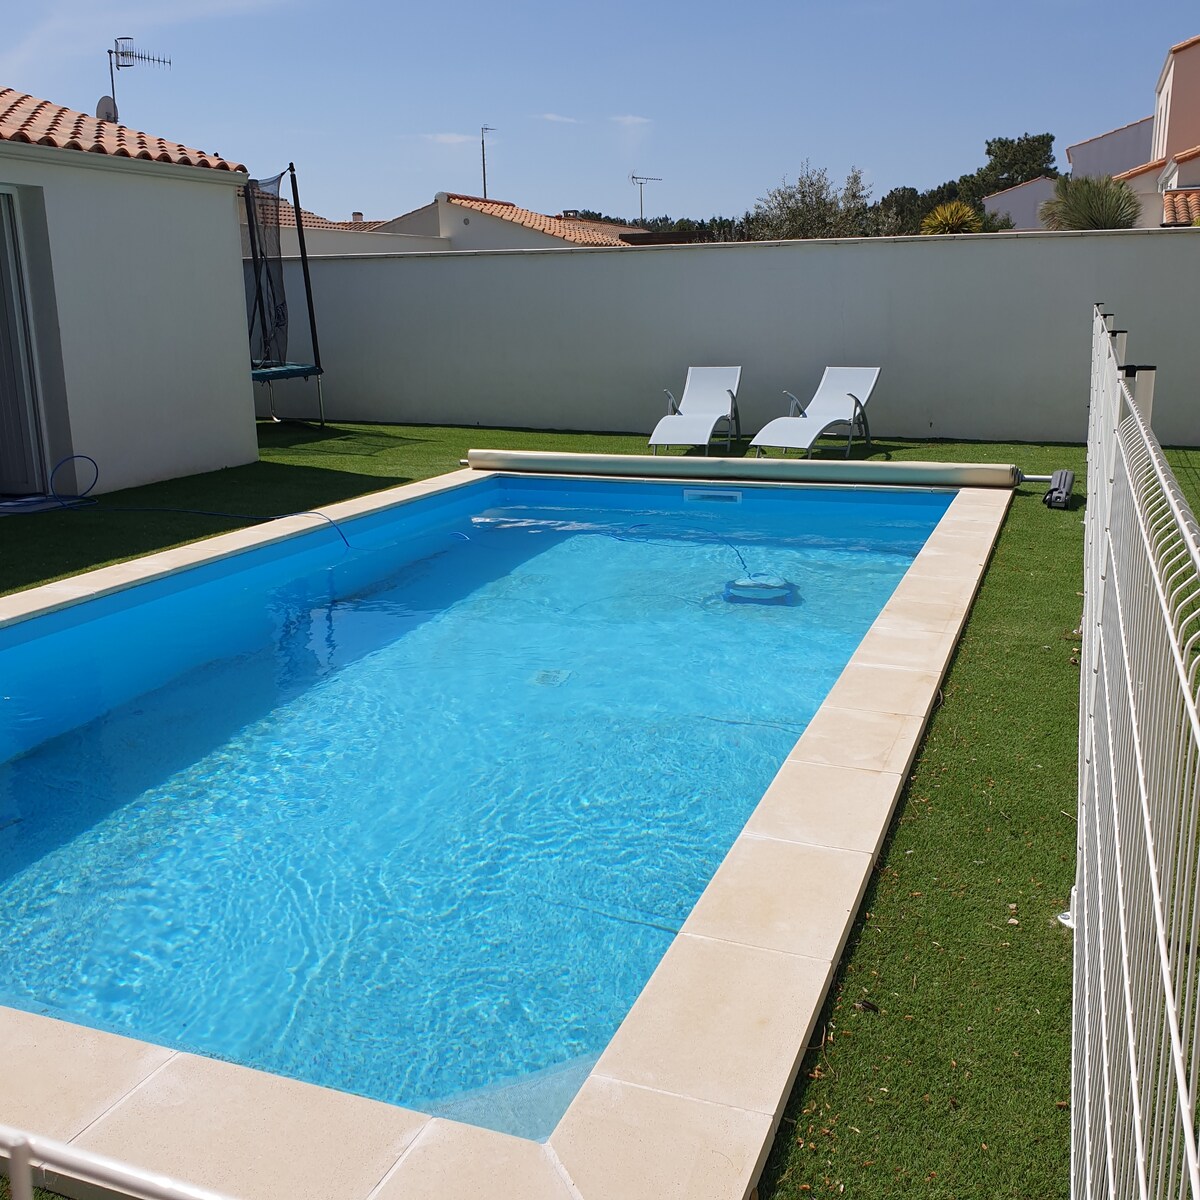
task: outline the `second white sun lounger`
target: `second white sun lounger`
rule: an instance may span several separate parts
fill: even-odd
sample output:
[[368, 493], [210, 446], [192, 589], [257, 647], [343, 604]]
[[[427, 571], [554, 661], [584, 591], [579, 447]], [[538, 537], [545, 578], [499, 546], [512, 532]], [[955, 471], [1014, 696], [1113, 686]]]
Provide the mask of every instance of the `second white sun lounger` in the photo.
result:
[[655, 454], [659, 445], [703, 445], [706, 451], [718, 423], [725, 421], [726, 447], [730, 449], [733, 436], [741, 437], [736, 397], [742, 367], [713, 366], [705, 367], [689, 367], [682, 398], [677, 402], [670, 391], [664, 390], [668, 398], [668, 414], [659, 421], [648, 441]]
[[805, 406], [790, 392], [783, 392], [790, 400], [789, 415], [772, 420], [760, 430], [751, 443], [756, 449], [756, 455], [761, 456], [765, 447], [805, 450], [810, 457], [813, 445], [822, 434], [845, 426], [848, 432], [846, 451], [847, 458], [857, 430], [870, 446], [870, 433], [865, 409], [881, 370], [877, 367], [832, 367], [827, 367], [813, 398]]

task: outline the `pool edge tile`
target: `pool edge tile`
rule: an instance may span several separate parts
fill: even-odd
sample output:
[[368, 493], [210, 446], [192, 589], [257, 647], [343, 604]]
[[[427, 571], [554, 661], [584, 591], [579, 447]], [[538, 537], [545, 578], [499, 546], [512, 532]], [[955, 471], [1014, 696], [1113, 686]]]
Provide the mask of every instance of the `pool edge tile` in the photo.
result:
[[811, 762], [800, 759], [786, 759], [743, 829], [743, 835], [857, 851], [876, 856], [904, 784], [904, 774]]
[[874, 857], [861, 851], [751, 837], [744, 834], [737, 839], [683, 924], [682, 933], [826, 961], [835, 960], [868, 882]]
[[76, 574], [57, 581], [0, 596], [0, 628], [124, 590], [132, 586], [165, 578], [184, 570], [296, 538], [313, 530], [313, 516], [333, 522], [380, 511], [494, 476], [495, 472], [462, 469], [426, 480], [412, 482], [296, 514], [284, 515], [253, 525]]
[[[789, 1092], [835, 968], [831, 959], [818, 959], [683, 933], [676, 937], [594, 1068], [593, 1076], [776, 1117]], [[804, 1036], [797, 1046], [795, 1032], [803, 1024]]]
[[66, 1143], [77, 1137], [177, 1054], [173, 1049], [0, 1005], [0, 1044], [3, 1048], [3, 1070], [0, 1074], [0, 1122]]
[[593, 1075], [580, 1091], [550, 1139], [550, 1145], [581, 1200], [741, 1200], [750, 1195], [764, 1166], [776, 1123], [766, 1114], [677, 1096]]
[[213, 1059], [180, 1053], [72, 1140], [71, 1145], [246, 1200], [290, 1200], [299, 1195], [319, 1195], [325, 1200], [363, 1200], [387, 1173], [431, 1118], [402, 1108]]
[[482, 1128], [434, 1117], [421, 1129], [397, 1162], [369, 1194], [366, 1200], [409, 1200], [413, 1197], [435, 1197], [439, 1200], [471, 1200], [485, 1196], [490, 1200], [576, 1200], [543, 1144]]

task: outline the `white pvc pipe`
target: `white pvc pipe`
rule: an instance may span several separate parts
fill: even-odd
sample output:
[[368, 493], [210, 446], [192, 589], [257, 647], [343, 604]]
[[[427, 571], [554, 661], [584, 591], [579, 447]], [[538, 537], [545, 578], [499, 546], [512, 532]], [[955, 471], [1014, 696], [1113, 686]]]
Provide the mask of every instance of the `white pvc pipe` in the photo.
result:
[[44, 1166], [77, 1180], [99, 1185], [145, 1200], [231, 1200], [225, 1195], [174, 1180], [166, 1176], [151, 1172], [38, 1135], [30, 1135], [10, 1126], [0, 1125], [0, 1152], [8, 1152], [12, 1200], [32, 1200], [31, 1162], [35, 1159]]

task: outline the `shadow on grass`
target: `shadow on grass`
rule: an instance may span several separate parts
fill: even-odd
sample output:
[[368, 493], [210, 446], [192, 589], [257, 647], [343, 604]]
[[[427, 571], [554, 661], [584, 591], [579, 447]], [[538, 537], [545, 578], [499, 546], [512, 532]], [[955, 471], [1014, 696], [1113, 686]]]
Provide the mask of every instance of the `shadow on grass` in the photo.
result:
[[406, 444], [420, 444], [432, 439], [397, 433], [392, 427], [357, 427], [350, 428], [295, 421], [259, 422], [257, 428], [258, 439], [261, 449], [284, 450], [300, 450], [313, 449], [356, 456], [369, 457], [393, 451]]
[[410, 475], [374, 475], [262, 461], [243, 466], [106, 494], [74, 507], [0, 517], [0, 537], [5, 551], [0, 559], [0, 593], [15, 591], [113, 562], [138, 556], [296, 512], [304, 511], [410, 481]]

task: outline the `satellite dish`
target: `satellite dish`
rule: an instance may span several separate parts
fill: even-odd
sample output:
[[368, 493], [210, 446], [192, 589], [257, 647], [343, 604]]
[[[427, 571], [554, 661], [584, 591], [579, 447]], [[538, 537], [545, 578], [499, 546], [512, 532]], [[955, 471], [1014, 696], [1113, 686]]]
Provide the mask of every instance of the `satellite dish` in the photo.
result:
[[100, 98], [97, 104], [96, 111], [96, 118], [102, 121], [115, 123], [118, 119], [117, 114], [117, 109], [115, 101], [111, 96], [105, 95]]

